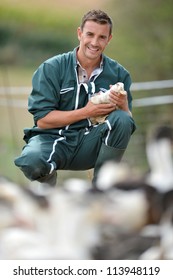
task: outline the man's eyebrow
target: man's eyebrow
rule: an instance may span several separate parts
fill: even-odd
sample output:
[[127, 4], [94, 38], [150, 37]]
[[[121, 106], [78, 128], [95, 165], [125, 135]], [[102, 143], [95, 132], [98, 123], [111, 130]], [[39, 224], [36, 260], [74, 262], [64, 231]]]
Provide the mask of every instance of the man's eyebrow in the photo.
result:
[[87, 31], [86, 34], [93, 34], [95, 33], [91, 31]]

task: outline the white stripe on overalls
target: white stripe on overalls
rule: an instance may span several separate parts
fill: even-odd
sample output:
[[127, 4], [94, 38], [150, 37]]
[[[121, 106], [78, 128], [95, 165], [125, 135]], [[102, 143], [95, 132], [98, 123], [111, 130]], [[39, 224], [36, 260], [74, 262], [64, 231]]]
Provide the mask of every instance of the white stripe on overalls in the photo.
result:
[[110, 133], [112, 129], [111, 125], [109, 121], [110, 120], [105, 120], [105, 124], [106, 122], [108, 127], [109, 128], [108, 133], [105, 139], [105, 145], [109, 146], [108, 145], [108, 141], [110, 134]]
[[55, 153], [55, 148], [57, 144], [57, 142], [61, 141], [65, 139], [64, 137], [59, 137], [61, 138], [57, 139], [54, 141], [52, 151], [47, 161], [48, 162], [50, 163], [51, 167], [49, 174], [51, 174], [52, 173], [54, 169], [54, 165], [51, 163], [50, 162], [54, 153]]

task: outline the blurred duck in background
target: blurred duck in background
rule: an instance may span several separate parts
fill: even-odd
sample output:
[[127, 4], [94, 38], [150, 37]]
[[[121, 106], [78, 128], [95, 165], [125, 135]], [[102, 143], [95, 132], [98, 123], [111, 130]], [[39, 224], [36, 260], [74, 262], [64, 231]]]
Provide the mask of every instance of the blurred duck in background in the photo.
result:
[[173, 259], [173, 175], [172, 146], [173, 140], [171, 127], [160, 127], [154, 130], [147, 141], [146, 150], [150, 171], [142, 176], [138, 175], [126, 163], [108, 162], [103, 165], [99, 172], [95, 188], [90, 181], [79, 179], [68, 179], [62, 185], [45, 192], [38, 192], [29, 186], [25, 187], [19, 186], [3, 178], [0, 181], [0, 259], [115, 259]]
[[108, 205], [107, 214], [108, 212], [107, 221], [112, 222], [112, 234], [110, 228], [107, 233], [101, 246], [97, 252], [97, 258], [106, 259], [173, 259], [173, 170], [172, 151], [173, 135], [173, 131], [171, 127], [163, 126], [158, 126], [152, 133], [147, 141], [146, 150], [150, 171], [145, 175], [139, 176], [127, 165], [123, 163], [108, 162], [101, 168], [96, 185], [97, 187], [110, 197], [110, 202]]

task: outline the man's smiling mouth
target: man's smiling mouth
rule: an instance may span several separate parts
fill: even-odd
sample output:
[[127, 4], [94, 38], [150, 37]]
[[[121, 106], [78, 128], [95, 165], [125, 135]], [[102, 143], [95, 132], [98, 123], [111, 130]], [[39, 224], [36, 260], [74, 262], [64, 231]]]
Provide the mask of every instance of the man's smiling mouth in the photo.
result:
[[95, 48], [88, 46], [87, 48], [92, 52], [98, 52], [99, 50], [99, 48]]

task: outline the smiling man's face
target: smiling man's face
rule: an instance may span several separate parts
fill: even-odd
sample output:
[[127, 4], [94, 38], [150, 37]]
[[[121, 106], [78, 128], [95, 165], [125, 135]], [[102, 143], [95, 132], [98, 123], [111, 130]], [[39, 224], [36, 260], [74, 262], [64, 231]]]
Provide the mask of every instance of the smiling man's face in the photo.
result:
[[78, 57], [80, 61], [86, 60], [90, 60], [95, 61], [100, 60], [100, 57], [104, 50], [107, 45], [111, 39], [113, 35], [110, 35], [110, 28], [109, 24], [100, 24], [95, 22], [91, 20], [90, 20], [85, 23], [85, 24], [82, 31], [80, 27], [79, 27], [77, 31], [80, 44], [78, 52]]

